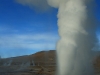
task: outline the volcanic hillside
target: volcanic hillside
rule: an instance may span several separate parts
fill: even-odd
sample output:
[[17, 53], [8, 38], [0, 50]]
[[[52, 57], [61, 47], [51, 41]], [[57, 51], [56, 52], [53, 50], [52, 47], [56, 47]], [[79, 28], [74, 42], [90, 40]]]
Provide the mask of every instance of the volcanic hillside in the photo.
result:
[[[42, 74], [50, 75], [54, 75], [56, 71], [56, 54], [55, 50], [50, 50], [48, 51], [41, 51], [31, 55], [21, 56], [8, 58], [2, 59], [0, 59], [0, 75], [44, 75]], [[99, 51], [93, 61], [93, 64], [95, 71], [96, 74], [100, 74], [100, 53]]]
[[54, 73], [56, 66], [56, 55], [55, 50], [51, 50], [47, 51], [41, 51], [31, 55], [21, 56], [8, 58], [2, 59], [0, 61], [0, 71], [3, 75], [6, 75], [2, 73], [8, 72], [7, 73], [9, 72], [12, 73], [15, 72], [13, 73], [20, 72], [37, 72], [37, 73], [41, 71], [43, 68], [43, 70], [47, 70], [48, 68], [48, 71], [53, 71], [53, 73]]

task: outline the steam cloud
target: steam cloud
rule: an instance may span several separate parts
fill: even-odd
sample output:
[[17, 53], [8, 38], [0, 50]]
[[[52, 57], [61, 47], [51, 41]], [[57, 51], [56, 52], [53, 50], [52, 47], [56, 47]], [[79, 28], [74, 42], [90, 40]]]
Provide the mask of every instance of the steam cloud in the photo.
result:
[[[47, 0], [48, 4], [53, 7], [58, 8], [58, 16], [57, 14], [58, 20], [59, 34], [61, 39], [58, 41], [57, 46], [58, 65], [58, 68], [57, 75], [94, 75], [91, 61], [92, 63], [92, 50], [96, 41], [95, 30], [96, 25], [95, 24], [95, 20], [92, 13], [91, 14], [91, 10], [89, 10], [90, 7], [93, 7], [93, 3], [92, 5], [93, 0]], [[27, 6], [28, 4], [30, 5], [28, 1], [32, 1], [34, 2], [36, 0], [25, 0], [25, 5], [27, 2]], [[23, 4], [22, 0], [16, 0], [19, 2]], [[34, 4], [33, 2], [32, 4]], [[87, 7], [88, 5], [88, 8]]]
[[45, 11], [49, 9], [50, 9], [50, 7], [47, 2], [47, 0], [14, 0], [20, 4], [25, 5], [23, 6], [28, 6], [32, 8], [35, 8], [40, 10]]
[[[57, 46], [58, 63], [58, 74], [56, 75], [92, 75], [93, 73], [91, 60], [92, 58], [92, 48], [95, 46], [93, 46], [95, 41], [95, 37], [93, 36], [95, 36], [94, 32], [91, 33], [90, 31], [95, 31], [95, 27], [94, 26], [91, 22], [93, 21], [88, 14], [87, 8], [86, 4], [84, 0], [64, 0], [62, 1], [60, 0], [60, 4], [58, 1], [58, 4], [56, 6], [52, 5], [55, 7], [59, 6], [57, 7], [59, 8], [58, 15], [58, 20], [59, 34], [61, 38], [58, 43]], [[89, 22], [90, 20], [90, 24]]]

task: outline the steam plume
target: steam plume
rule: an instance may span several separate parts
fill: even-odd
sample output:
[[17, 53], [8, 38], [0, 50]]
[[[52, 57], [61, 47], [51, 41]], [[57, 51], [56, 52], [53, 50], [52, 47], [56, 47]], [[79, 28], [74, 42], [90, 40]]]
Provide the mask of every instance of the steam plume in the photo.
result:
[[92, 48], [93, 48], [96, 41], [95, 34], [95, 25], [94, 18], [91, 12], [89, 11], [92, 11], [88, 9], [87, 6], [90, 7], [94, 6], [90, 4], [92, 4], [92, 0], [47, 0], [48, 4], [53, 7], [58, 8], [58, 16], [57, 14], [58, 19], [58, 23], [60, 39], [57, 44], [57, 48], [58, 64], [58, 68], [57, 75], [93, 75], [92, 63]]
[[46, 10], [50, 9], [50, 7], [47, 2], [47, 0], [14, 0], [17, 2], [25, 6], [28, 6], [32, 8], [36, 8], [36, 10], [46, 11]]
[[55, 6], [53, 7], [58, 7], [59, 11], [58, 12], [58, 20], [59, 34], [61, 38], [58, 42], [57, 45], [58, 64], [58, 74], [56, 75], [92, 75], [93, 73], [92, 65], [91, 61], [92, 57], [92, 48], [94, 47], [95, 39], [95, 27], [93, 22], [91, 21], [93, 21], [88, 14], [88, 12], [91, 10], [87, 10], [86, 1], [84, 0], [61, 0], [63, 1], [59, 0], [58, 2], [55, 2], [56, 0], [54, 2], [50, 0], [49, 1], [50, 5]]

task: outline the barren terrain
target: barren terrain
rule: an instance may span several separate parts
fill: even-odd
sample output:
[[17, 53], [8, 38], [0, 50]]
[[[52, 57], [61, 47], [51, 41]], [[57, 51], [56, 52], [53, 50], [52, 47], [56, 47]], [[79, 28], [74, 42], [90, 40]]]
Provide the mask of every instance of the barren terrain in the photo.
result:
[[[55, 75], [56, 71], [56, 55], [55, 50], [52, 50], [48, 51], [41, 51], [34, 54], [30, 55], [15, 57], [10, 58], [0, 59], [0, 75]], [[100, 57], [98, 53], [98, 56], [95, 57], [93, 61], [93, 65], [95, 70], [95, 74], [99, 74], [98, 75], [100, 74]]]

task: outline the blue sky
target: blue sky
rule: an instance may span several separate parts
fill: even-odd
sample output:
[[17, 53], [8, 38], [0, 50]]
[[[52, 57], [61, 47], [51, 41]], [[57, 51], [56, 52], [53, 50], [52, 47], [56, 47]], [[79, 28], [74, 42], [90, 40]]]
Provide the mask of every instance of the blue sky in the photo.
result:
[[[56, 15], [58, 10], [53, 8], [49, 8], [51, 9], [45, 12], [37, 10], [28, 6], [24, 6], [16, 2], [14, 1], [16, 0], [0, 0], [0, 55], [3, 57], [8, 57], [22, 55], [31, 54], [41, 50], [48, 50], [55, 49], [56, 45], [56, 41], [57, 42], [59, 38], [58, 34], [57, 19]], [[96, 9], [96, 16], [98, 21], [100, 22], [100, 0], [96, 0], [97, 4]], [[97, 32], [98, 38], [100, 38], [100, 34], [99, 36], [100, 31], [99, 26], [99, 22], [98, 25]]]
[[[97, 20], [97, 31], [96, 34], [97, 32], [97, 37], [99, 41], [99, 45], [100, 43], [100, 0], [95, 0], [96, 2], [96, 6], [95, 13]], [[99, 46], [99, 48], [100, 48], [100, 47]]]
[[15, 2], [14, 0], [0, 0], [0, 55], [3, 57], [11, 57], [11, 56], [31, 54], [38, 51], [43, 50], [50, 50], [55, 49], [56, 45], [56, 43], [59, 37], [58, 38], [57, 25], [57, 19], [56, 15], [57, 13], [57, 9], [52, 8], [52, 9], [46, 12], [42, 12], [36, 11], [27, 6], [24, 6]]

